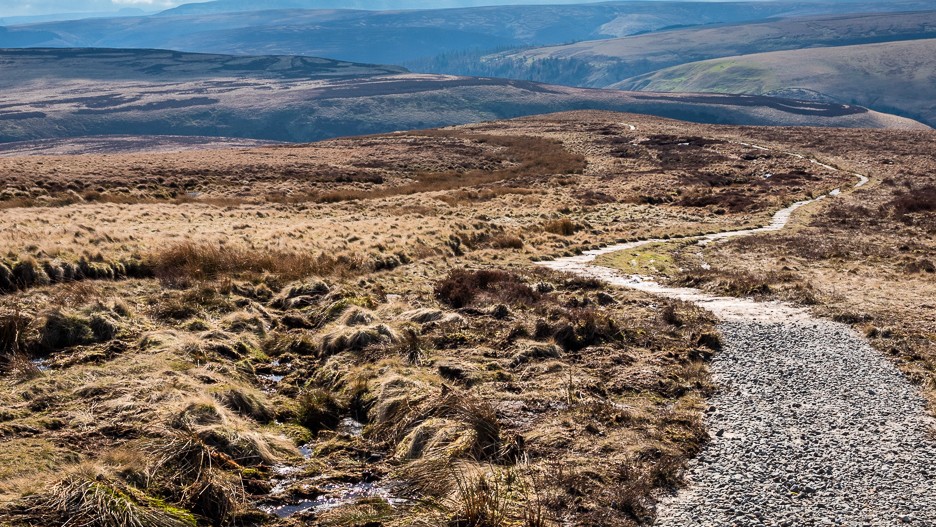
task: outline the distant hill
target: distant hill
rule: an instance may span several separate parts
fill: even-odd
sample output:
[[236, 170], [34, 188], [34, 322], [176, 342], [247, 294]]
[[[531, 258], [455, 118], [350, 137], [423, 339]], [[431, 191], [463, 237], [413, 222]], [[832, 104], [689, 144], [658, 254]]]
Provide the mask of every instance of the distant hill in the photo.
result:
[[766, 97], [629, 93], [615, 90], [591, 90], [498, 79], [404, 73], [401, 69], [302, 57], [235, 57], [148, 50], [0, 50], [0, 68], [18, 73], [0, 78], [0, 142], [100, 135], [177, 135], [259, 139], [304, 142], [334, 137], [449, 125], [577, 109], [596, 109], [626, 111], [710, 123], [915, 128], [921, 124], [849, 105], [800, 102]]
[[112, 154], [135, 153], [163, 153], [196, 150], [207, 150], [256, 147], [279, 144], [281, 143], [247, 139], [234, 139], [214, 137], [184, 136], [154, 136], [136, 135], [134, 136], [98, 136], [74, 138], [48, 139], [0, 143], [0, 158], [6, 157], [64, 155]]
[[[777, 17], [848, 11], [904, 10], [926, 5], [936, 10], [936, 0], [902, 0], [891, 2], [668, 2], [650, 1], [557, 5], [504, 6], [413, 11], [377, 11], [284, 9], [243, 12], [210, 12], [214, 5], [195, 4], [158, 16], [68, 21], [9, 27], [0, 33], [0, 47], [90, 47], [175, 49], [180, 51], [256, 55], [275, 54], [321, 56], [356, 62], [407, 65], [412, 61], [472, 51], [487, 54], [495, 50], [610, 38], [690, 25], [734, 23]], [[278, 1], [271, 4], [249, 2], [249, 6], [283, 5]]]
[[105, 17], [109, 18], [131, 16], [143, 16], [149, 14], [141, 9], [135, 8], [125, 8], [117, 11], [87, 12], [78, 12], [68, 13], [64, 12], [51, 14], [39, 15], [0, 16], [0, 26], [18, 25], [69, 20], [73, 20], [96, 17]]
[[715, 58], [773, 51], [932, 38], [936, 38], [936, 10], [904, 13], [874, 13], [794, 18], [709, 27], [697, 27], [622, 38], [581, 42], [569, 45], [537, 48], [488, 56], [481, 59], [482, 66], [470, 73], [493, 75], [580, 86], [607, 87], [626, 79], [675, 65]]
[[521, 5], [532, 4], [539, 5], [596, 3], [603, 0], [511, 0], [507, 1], [487, 0], [262, 0], [216, 0], [212, 1], [185, 4], [163, 11], [159, 15], [184, 15], [251, 11], [281, 9], [346, 9], [365, 10], [440, 9], [503, 5]]
[[297, 79], [301, 80], [362, 77], [406, 73], [407, 69], [400, 67], [353, 63], [322, 58], [294, 56], [240, 56], [176, 52], [167, 50], [125, 50], [100, 48], [65, 49], [51, 48], [47, 49], [0, 49], [0, 68], [7, 71], [16, 71], [16, 75], [0, 77], [0, 90], [13, 90], [32, 83], [50, 81], [54, 79], [125, 80], [159, 81], [163, 82], [202, 79], [248, 77], [255, 79]]
[[918, 119], [932, 126], [936, 124], [936, 39], [764, 53], [697, 62], [670, 68], [622, 82], [615, 86], [626, 90], [716, 92], [751, 94], [794, 94], [800, 98], [813, 93], [814, 98], [861, 105]]

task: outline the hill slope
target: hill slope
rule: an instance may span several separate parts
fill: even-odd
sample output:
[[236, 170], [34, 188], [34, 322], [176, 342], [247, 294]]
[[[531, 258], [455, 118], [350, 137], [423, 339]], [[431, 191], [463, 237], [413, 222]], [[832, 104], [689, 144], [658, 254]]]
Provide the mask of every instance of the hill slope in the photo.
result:
[[508, 6], [414, 11], [276, 10], [228, 13], [192, 13], [180, 15], [83, 20], [21, 26], [0, 30], [0, 47], [88, 47], [172, 49], [193, 52], [248, 54], [281, 54], [323, 56], [358, 62], [400, 64], [411, 60], [467, 50], [488, 50], [524, 46], [535, 46], [616, 37], [684, 25], [743, 22], [771, 17], [849, 11], [907, 10], [926, 5], [936, 9], [936, 2], [915, 0], [910, 2], [866, 3], [760, 2], [713, 3], [707, 2], [621, 2], [574, 5]]
[[186, 53], [164, 50], [91, 49], [12, 49], [0, 50], [0, 68], [10, 71], [16, 71], [16, 75], [0, 78], [0, 89], [13, 89], [26, 83], [57, 79], [82, 78], [92, 80], [144, 79], [177, 80], [246, 76], [285, 79], [342, 78], [407, 73], [406, 69], [401, 67], [353, 63], [314, 57], [286, 56], [240, 56]]
[[605, 87], [628, 78], [679, 64], [729, 56], [812, 47], [841, 46], [936, 37], [936, 10], [904, 13], [862, 14], [795, 18], [755, 22], [728, 26], [690, 28], [615, 39], [581, 42], [569, 45], [537, 48], [523, 51], [502, 53], [485, 57], [479, 73], [582, 86]]
[[714, 92], [753, 94], [789, 94], [806, 90], [823, 95], [832, 100], [871, 107], [879, 110], [910, 116], [932, 125], [936, 124], [936, 101], [932, 98], [936, 90], [936, 39], [819, 49], [810, 49], [757, 54], [706, 61], [678, 66], [623, 82], [615, 86], [630, 90]]
[[629, 93], [615, 90], [592, 90], [508, 80], [404, 73], [399, 68], [365, 65], [298, 57], [231, 57], [148, 50], [9, 50], [0, 52], [0, 64], [19, 73], [0, 82], [0, 142], [96, 135], [190, 135], [294, 141], [309, 141], [333, 137], [465, 123], [575, 109], [605, 109], [637, 112], [711, 123], [918, 128], [921, 124], [847, 105], [799, 102], [763, 97]]

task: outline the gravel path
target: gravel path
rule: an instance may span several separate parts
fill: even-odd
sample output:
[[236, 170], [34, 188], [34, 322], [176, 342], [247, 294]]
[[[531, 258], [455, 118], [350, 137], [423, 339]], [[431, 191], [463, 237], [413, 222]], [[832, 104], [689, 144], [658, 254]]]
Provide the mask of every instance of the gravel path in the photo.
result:
[[726, 345], [710, 366], [722, 391], [712, 399], [707, 422], [713, 440], [690, 468], [688, 488], [660, 502], [657, 526], [791, 525], [936, 525], [936, 445], [922, 399], [896, 369], [849, 327], [833, 322], [796, 318], [790, 321], [774, 322], [734, 320], [720, 326]]
[[[628, 276], [592, 263], [597, 256], [663, 240], [651, 240], [618, 245], [540, 264], [547, 267], [604, 280], [611, 284], [694, 302], [713, 312], [720, 319], [724, 348], [711, 363], [712, 374], [722, 390], [712, 399], [706, 420], [712, 439], [700, 456], [690, 463], [687, 488], [660, 500], [656, 525], [667, 527], [714, 526], [888, 526], [907, 525], [936, 527], [936, 421], [928, 415], [923, 399], [901, 373], [849, 326], [812, 317], [807, 310], [783, 303], [714, 296], [694, 289], [665, 287], [641, 276]], [[700, 243], [784, 228], [794, 210], [812, 202], [802, 202], [778, 212], [770, 225], [757, 229], [700, 237]], [[860, 187], [869, 180], [855, 173]]]

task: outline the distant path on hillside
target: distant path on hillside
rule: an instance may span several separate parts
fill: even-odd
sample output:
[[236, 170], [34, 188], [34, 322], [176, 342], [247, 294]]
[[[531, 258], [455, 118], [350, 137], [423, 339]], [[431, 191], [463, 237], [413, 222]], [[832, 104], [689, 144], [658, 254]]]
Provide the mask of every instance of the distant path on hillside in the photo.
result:
[[[702, 454], [690, 463], [687, 488], [660, 500], [656, 525], [668, 527], [779, 526], [859, 525], [864, 526], [936, 526], [936, 423], [927, 413], [924, 401], [898, 370], [849, 326], [813, 317], [806, 309], [779, 302], [756, 302], [750, 299], [714, 296], [695, 289], [665, 287], [644, 277], [632, 276], [592, 264], [597, 256], [665, 240], [649, 240], [613, 246], [572, 257], [539, 263], [545, 267], [600, 279], [612, 284], [696, 303], [719, 317], [724, 349], [710, 363], [713, 376], [721, 390], [712, 398], [705, 422], [712, 437]], [[699, 243], [783, 229], [795, 210], [816, 200], [795, 204], [776, 213], [771, 223], [765, 227], [698, 237]], [[856, 174], [858, 188], [869, 182], [867, 176]]]

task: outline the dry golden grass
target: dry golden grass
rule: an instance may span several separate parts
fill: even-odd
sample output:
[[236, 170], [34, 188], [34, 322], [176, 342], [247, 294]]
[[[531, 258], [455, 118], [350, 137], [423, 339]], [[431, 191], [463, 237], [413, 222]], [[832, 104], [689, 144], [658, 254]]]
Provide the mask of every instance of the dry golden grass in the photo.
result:
[[[837, 187], [850, 178], [785, 155], [766, 156], [736, 143], [753, 132], [597, 112], [583, 112], [453, 128], [248, 151], [0, 160], [7, 187], [0, 190], [0, 288], [3, 313], [19, 313], [23, 321], [0, 326], [4, 356], [23, 366], [41, 357], [41, 372], [2, 368], [0, 432], [7, 459], [29, 459], [0, 472], [0, 521], [43, 526], [63, 502], [84, 513], [117, 508], [183, 519], [188, 512], [213, 525], [316, 523], [326, 525], [458, 525], [483, 520], [506, 525], [634, 525], [652, 518], [654, 491], [680, 484], [682, 467], [707, 438], [700, 415], [711, 386], [705, 363], [718, 345], [711, 318], [691, 305], [663, 302], [635, 292], [603, 291], [600, 284], [546, 272], [530, 264], [535, 259], [569, 254], [624, 239], [710, 232], [762, 223], [782, 204]], [[415, 501], [397, 507], [372, 496], [308, 518], [277, 521], [256, 508], [293, 503], [354, 484], [392, 482], [392, 492]], [[364, 423], [360, 436], [342, 428], [347, 417]], [[916, 222], [922, 213], [907, 201], [904, 216]], [[299, 457], [296, 445], [308, 445], [310, 460]], [[74, 501], [75, 488], [96, 499]], [[792, 177], [762, 178], [767, 171]]]

